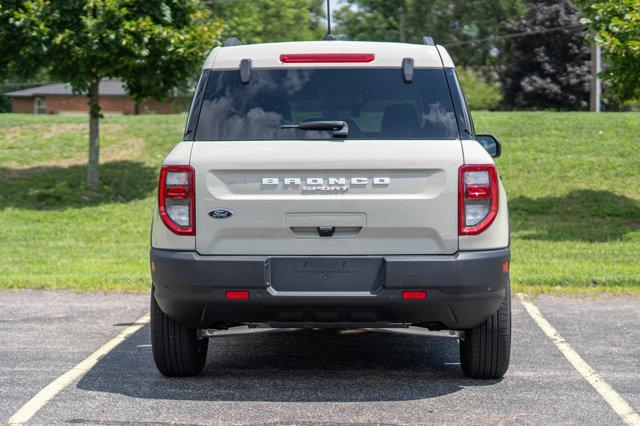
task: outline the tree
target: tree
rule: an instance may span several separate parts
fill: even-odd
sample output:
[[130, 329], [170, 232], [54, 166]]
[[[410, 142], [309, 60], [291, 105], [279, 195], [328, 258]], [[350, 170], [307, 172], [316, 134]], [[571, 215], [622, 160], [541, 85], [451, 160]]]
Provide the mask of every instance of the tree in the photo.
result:
[[602, 75], [611, 85], [611, 90], [622, 101], [640, 97], [640, 2], [636, 0], [598, 1], [588, 0], [579, 0], [587, 16], [581, 21], [595, 32], [594, 41], [603, 47], [606, 65]]
[[499, 26], [500, 22], [517, 18], [525, 11], [523, 0], [345, 0], [342, 7], [333, 13], [339, 26], [338, 30], [352, 40], [361, 40], [421, 43], [424, 35], [432, 36], [438, 44], [446, 45], [457, 64], [469, 66], [493, 65], [500, 63], [503, 40], [495, 36], [500, 32]]
[[456, 72], [463, 90], [465, 99], [468, 105], [471, 110], [493, 110], [498, 108], [502, 100], [501, 89], [498, 83], [489, 82], [479, 73], [469, 68], [457, 67]]
[[90, 108], [89, 157], [87, 172], [87, 187], [96, 192], [99, 184], [99, 157], [100, 81], [105, 78], [121, 78], [130, 96], [137, 102], [150, 98], [162, 99], [178, 84], [193, 77], [205, 54], [216, 44], [221, 25], [209, 19], [208, 12], [193, 0], [164, 0], [142, 1], [118, 0], [0, 0], [0, 64], [0, 72], [12, 70], [23, 75], [29, 75], [45, 68], [50, 78], [70, 83], [74, 91], [87, 94]]
[[347, 0], [343, 7], [333, 12], [339, 32], [344, 33], [350, 40], [379, 41], [406, 41], [406, 33], [403, 25], [406, 19], [405, 0]]
[[212, 13], [223, 22], [223, 37], [235, 37], [246, 43], [260, 43], [282, 41], [313, 40], [319, 40], [324, 33], [324, 28], [319, 21], [326, 15], [323, 6], [325, 0], [241, 0], [237, 1], [224, 1], [211, 3]]
[[[504, 104], [509, 107], [529, 109], [543, 108], [568, 109], [585, 109], [589, 106], [590, 72], [590, 46], [585, 37], [585, 33], [580, 21], [581, 16], [570, 0], [535, 0], [530, 2], [527, 14], [519, 20], [502, 24], [503, 29], [515, 37], [509, 39], [507, 50], [507, 66], [503, 75]], [[520, 33], [532, 33], [524, 35]]]

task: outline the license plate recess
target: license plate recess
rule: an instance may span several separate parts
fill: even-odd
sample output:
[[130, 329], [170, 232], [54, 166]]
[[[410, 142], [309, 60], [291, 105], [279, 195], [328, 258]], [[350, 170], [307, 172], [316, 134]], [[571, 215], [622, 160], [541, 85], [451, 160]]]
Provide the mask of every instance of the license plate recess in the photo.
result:
[[266, 269], [266, 277], [268, 284], [275, 290], [279, 292], [374, 292], [382, 287], [384, 274], [384, 258], [371, 257], [336, 258], [328, 257], [272, 257], [267, 260]]

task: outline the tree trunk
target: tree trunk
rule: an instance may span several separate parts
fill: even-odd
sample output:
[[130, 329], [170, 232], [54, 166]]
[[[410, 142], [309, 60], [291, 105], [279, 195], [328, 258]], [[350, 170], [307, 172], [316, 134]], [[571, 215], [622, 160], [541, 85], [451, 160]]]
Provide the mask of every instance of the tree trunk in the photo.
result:
[[87, 171], [87, 188], [92, 191], [97, 191], [99, 187], [99, 122], [100, 118], [99, 91], [100, 78], [96, 77], [91, 81], [88, 95], [89, 101], [89, 157]]

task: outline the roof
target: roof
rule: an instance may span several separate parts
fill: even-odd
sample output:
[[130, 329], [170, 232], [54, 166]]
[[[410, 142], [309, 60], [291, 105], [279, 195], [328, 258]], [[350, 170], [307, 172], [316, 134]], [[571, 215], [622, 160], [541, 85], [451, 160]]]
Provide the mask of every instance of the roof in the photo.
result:
[[[64, 95], [79, 95], [73, 92], [71, 85], [62, 83], [56, 83], [40, 86], [4, 93], [3, 96], [14, 97], [30, 97], [41, 96]], [[99, 87], [100, 95], [113, 96], [126, 96], [127, 94], [123, 82], [118, 79], [102, 79]]]
[[404, 58], [414, 58], [414, 67], [423, 68], [443, 68], [443, 62], [445, 67], [450, 68], [455, 67], [445, 47], [420, 44], [377, 42], [335, 41], [321, 41], [299, 42], [273, 43], [219, 47], [213, 49], [206, 61], [203, 68], [228, 69], [238, 69], [241, 59], [251, 59], [253, 68], [281, 68], [290, 67], [294, 68], [309, 67], [313, 68], [324, 67], [336, 67], [336, 63], [284, 63], [280, 61], [280, 54], [347, 53], [366, 53], [375, 55], [373, 61], [365, 63], [338, 64], [339, 66], [368, 67], [400, 67]]

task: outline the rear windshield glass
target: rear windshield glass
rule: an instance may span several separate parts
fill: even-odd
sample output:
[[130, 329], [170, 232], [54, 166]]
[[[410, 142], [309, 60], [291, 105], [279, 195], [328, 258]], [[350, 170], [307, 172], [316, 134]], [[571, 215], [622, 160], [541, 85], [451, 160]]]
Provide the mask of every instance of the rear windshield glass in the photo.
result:
[[440, 69], [415, 69], [413, 83], [405, 84], [400, 69], [353, 69], [311, 69], [253, 70], [249, 84], [242, 84], [239, 71], [211, 71], [206, 84], [196, 128], [195, 140], [272, 140], [295, 139], [332, 139], [331, 132], [323, 130], [305, 130], [280, 127], [286, 124], [297, 124], [308, 121], [345, 121], [348, 126], [348, 139], [455, 139], [459, 137], [455, 114], [444, 71]]

